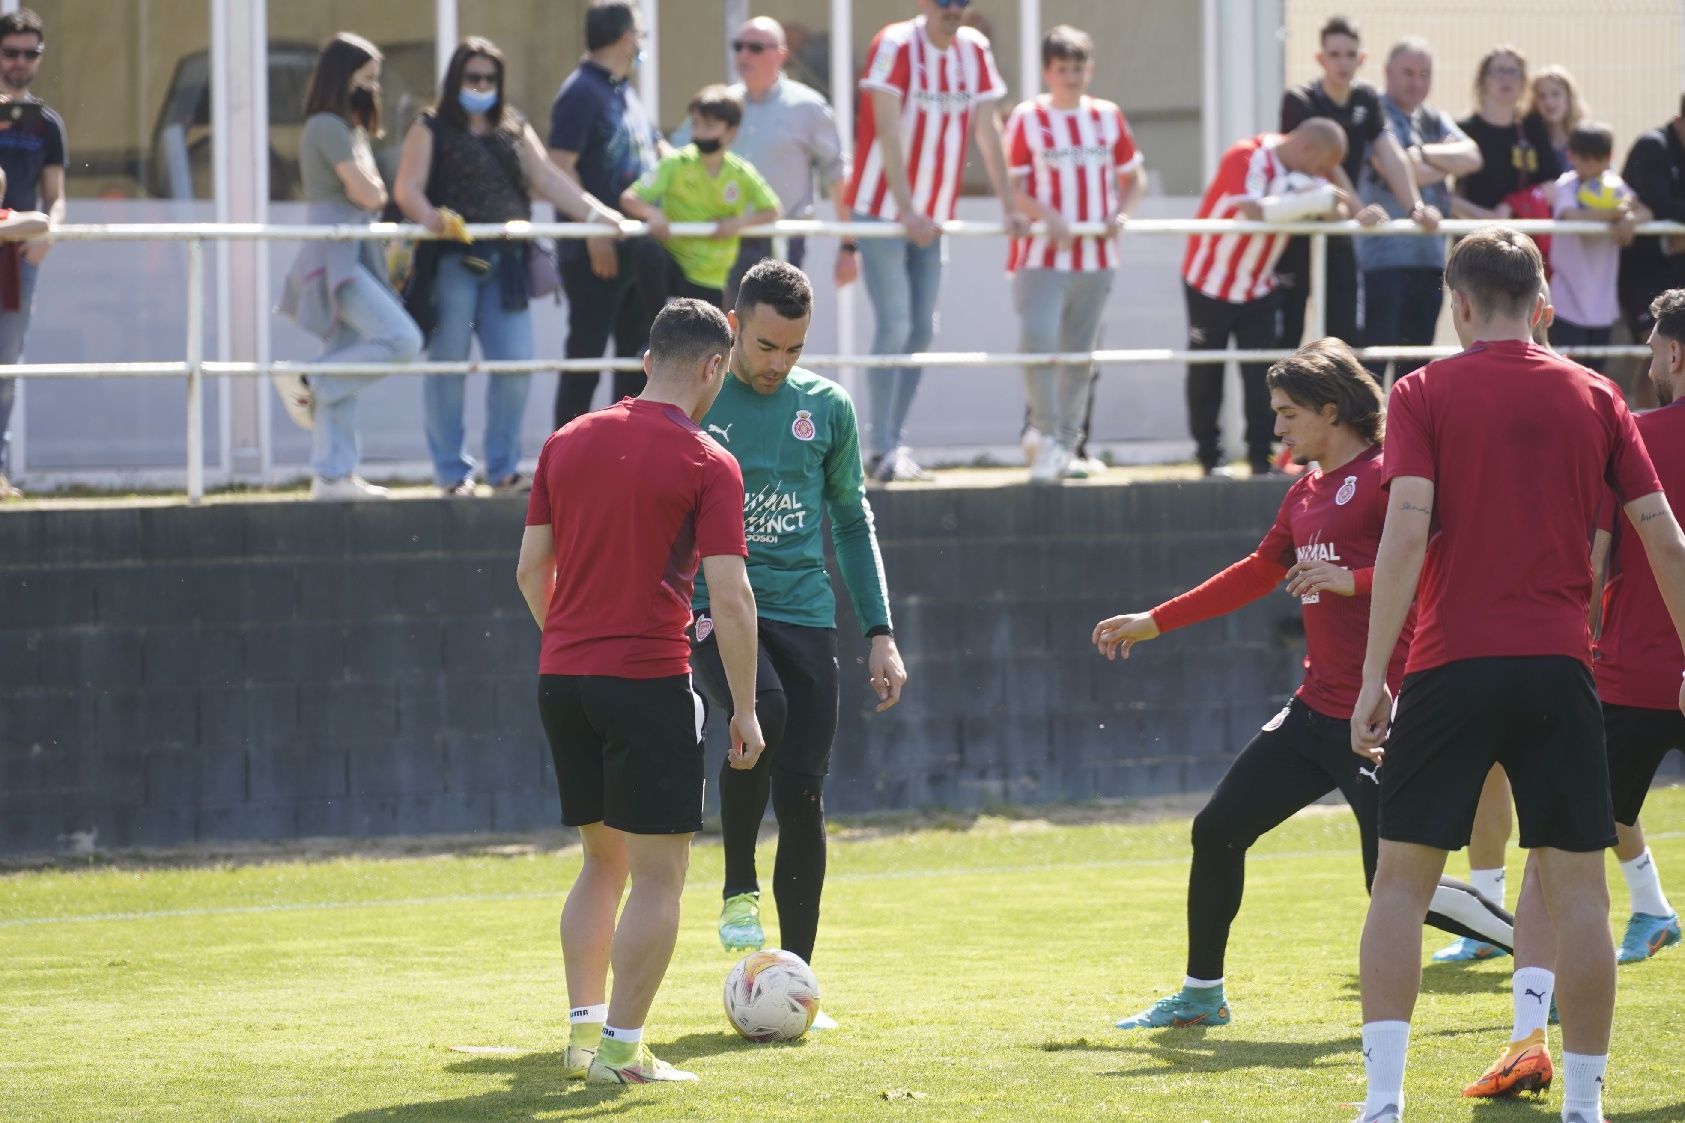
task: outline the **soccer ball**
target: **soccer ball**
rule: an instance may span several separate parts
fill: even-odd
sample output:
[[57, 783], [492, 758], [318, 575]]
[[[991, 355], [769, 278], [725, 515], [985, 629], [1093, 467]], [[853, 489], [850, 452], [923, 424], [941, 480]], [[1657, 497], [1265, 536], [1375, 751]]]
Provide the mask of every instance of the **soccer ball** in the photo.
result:
[[1607, 172], [1595, 179], [1582, 182], [1577, 193], [1576, 201], [1582, 208], [1601, 211], [1610, 211], [1618, 209], [1623, 203], [1620, 179]]
[[743, 1037], [754, 1042], [787, 1041], [797, 1039], [809, 1029], [820, 1007], [820, 991], [817, 979], [810, 967], [796, 954], [780, 949], [767, 949], [748, 954], [734, 966], [725, 983], [723, 997], [728, 1020]]

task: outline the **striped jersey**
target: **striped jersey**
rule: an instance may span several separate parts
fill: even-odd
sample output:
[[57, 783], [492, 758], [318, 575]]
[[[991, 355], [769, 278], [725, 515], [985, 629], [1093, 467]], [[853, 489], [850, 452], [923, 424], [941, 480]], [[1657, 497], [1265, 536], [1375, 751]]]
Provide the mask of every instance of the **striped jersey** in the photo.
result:
[[[974, 107], [1003, 98], [1006, 89], [985, 36], [971, 27], [960, 28], [946, 50], [939, 51], [929, 42], [922, 17], [885, 26], [873, 40], [859, 88], [864, 92], [889, 92], [901, 98], [900, 134], [908, 184], [915, 207], [934, 222], [953, 218]], [[854, 211], [893, 222], [898, 216], [897, 202], [886, 178], [872, 100], [862, 97], [857, 121], [854, 170], [848, 193]]]
[[[1289, 240], [1286, 234], [1205, 233], [1189, 237], [1183, 265], [1183, 281], [1208, 297], [1233, 303], [1242, 303], [1266, 297], [1277, 285], [1274, 267]], [[1288, 171], [1275, 152], [1283, 137], [1272, 132], [1237, 142], [1223, 154], [1217, 173], [1202, 199], [1197, 218], [1240, 219], [1239, 205], [1289, 191]]]
[[[1005, 146], [1009, 173], [1023, 192], [1056, 212], [1069, 223], [1107, 221], [1116, 215], [1119, 204], [1117, 175], [1134, 170], [1142, 161], [1121, 108], [1112, 102], [1084, 96], [1075, 110], [1056, 110], [1044, 94], [1015, 108], [1006, 127]], [[1118, 263], [1115, 239], [1093, 235], [1077, 238], [1063, 250], [1045, 235], [1013, 239], [1009, 250], [1008, 271], [1026, 268], [1081, 272], [1110, 270]]]

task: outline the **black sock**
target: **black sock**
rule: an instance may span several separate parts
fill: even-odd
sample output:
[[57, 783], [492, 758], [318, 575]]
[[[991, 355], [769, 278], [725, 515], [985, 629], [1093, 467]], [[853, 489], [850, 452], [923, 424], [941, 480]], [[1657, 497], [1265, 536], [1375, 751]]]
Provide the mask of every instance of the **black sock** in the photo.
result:
[[725, 872], [723, 897], [727, 898], [759, 889], [755, 856], [758, 833], [768, 804], [771, 761], [784, 734], [787, 706], [783, 691], [763, 691], [757, 696], [756, 711], [767, 746], [754, 768], [746, 770], [732, 768], [728, 759], [722, 763], [719, 780]]
[[779, 834], [774, 876], [774, 894], [778, 910], [781, 945], [811, 964], [819, 917], [821, 896], [826, 866], [826, 837], [822, 777], [779, 771], [772, 777], [772, 799], [779, 826]]

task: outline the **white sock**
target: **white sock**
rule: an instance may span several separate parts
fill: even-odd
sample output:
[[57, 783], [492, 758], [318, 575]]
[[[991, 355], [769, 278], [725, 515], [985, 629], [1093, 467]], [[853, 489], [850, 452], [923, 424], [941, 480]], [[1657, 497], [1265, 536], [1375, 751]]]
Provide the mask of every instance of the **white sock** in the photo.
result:
[[644, 1027], [622, 1028], [605, 1025], [603, 1032], [603, 1040], [618, 1041], [631, 1044], [635, 1044], [641, 1042]]
[[1184, 988], [1203, 989], [1220, 988], [1225, 984], [1222, 977], [1212, 980], [1197, 979], [1191, 976], [1185, 976], [1184, 983]]
[[1561, 1118], [1567, 1121], [1572, 1113], [1578, 1113], [1591, 1123], [1602, 1123], [1603, 1118], [1601, 1101], [1608, 1055], [1588, 1055], [1563, 1052], [1563, 1065], [1565, 1080], [1565, 1093]]
[[591, 1005], [572, 1008], [569, 1014], [569, 1023], [605, 1023], [607, 1015], [607, 1003]]
[[1410, 1029], [1408, 1021], [1379, 1021], [1364, 1024], [1362, 1028], [1362, 1046], [1368, 1081], [1368, 1095], [1363, 1108], [1364, 1119], [1390, 1106], [1403, 1111], [1403, 1081]]
[[1506, 873], [1503, 867], [1492, 869], [1477, 870], [1472, 868], [1469, 872], [1469, 883], [1484, 897], [1501, 906], [1506, 905], [1505, 896]]
[[1639, 856], [1629, 861], [1619, 863], [1629, 889], [1632, 912], [1661, 917], [1671, 916], [1674, 912], [1661, 887], [1658, 872], [1650, 850], [1646, 848]]
[[1524, 1040], [1536, 1031], [1545, 1031], [1548, 1039], [1548, 1018], [1554, 986], [1554, 972], [1540, 967], [1526, 967], [1515, 970], [1512, 981], [1514, 1023], [1512, 1042]]

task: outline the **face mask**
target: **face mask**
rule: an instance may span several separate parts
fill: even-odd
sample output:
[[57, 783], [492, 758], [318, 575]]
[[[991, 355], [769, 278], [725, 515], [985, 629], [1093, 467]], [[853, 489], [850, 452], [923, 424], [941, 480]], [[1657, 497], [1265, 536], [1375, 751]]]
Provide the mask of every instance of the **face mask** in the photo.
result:
[[459, 103], [464, 110], [472, 114], [480, 114], [488, 112], [497, 102], [499, 93], [495, 90], [485, 91], [478, 90], [462, 89], [459, 93]]
[[373, 114], [375, 107], [375, 95], [373, 89], [367, 86], [360, 85], [352, 88], [349, 97], [349, 106], [354, 115], [365, 120]]
[[722, 138], [715, 137], [706, 139], [700, 138], [693, 139], [693, 143], [701, 154], [707, 155], [720, 151], [723, 142]]
[[633, 70], [636, 70], [644, 64], [647, 58], [647, 51], [641, 46], [637, 52], [633, 61]]

